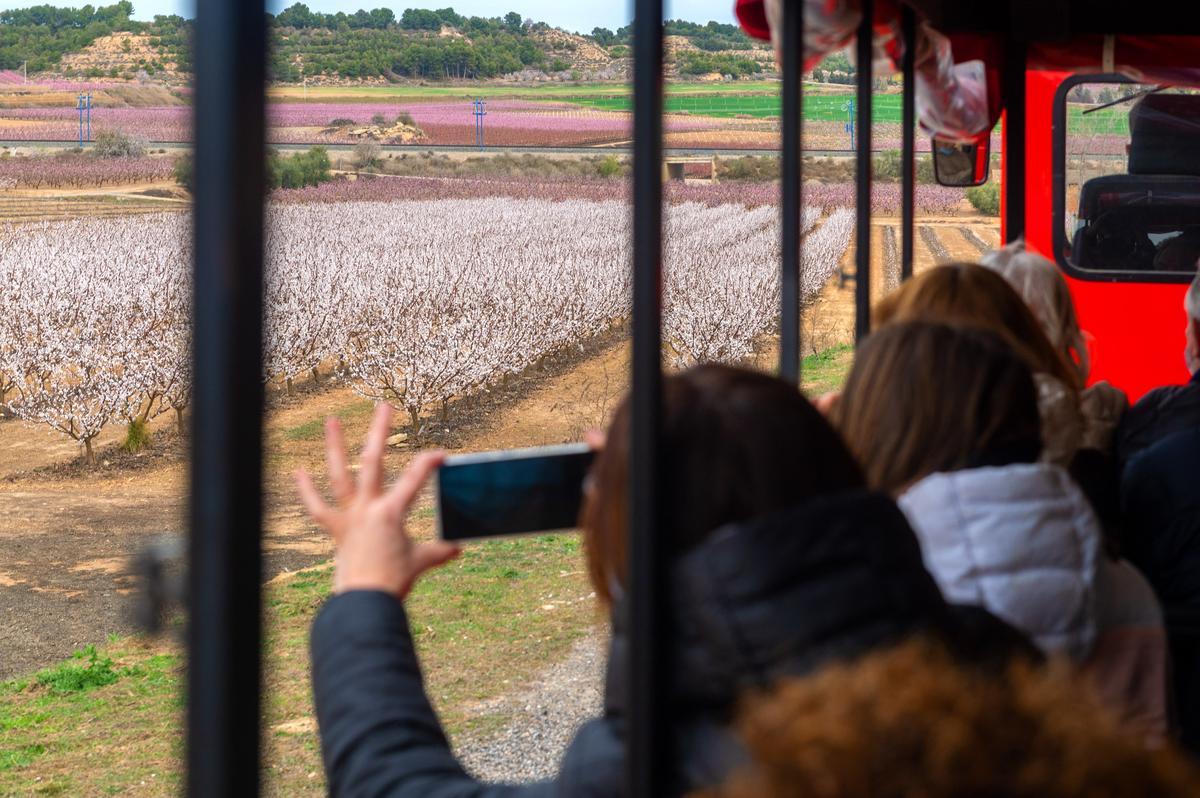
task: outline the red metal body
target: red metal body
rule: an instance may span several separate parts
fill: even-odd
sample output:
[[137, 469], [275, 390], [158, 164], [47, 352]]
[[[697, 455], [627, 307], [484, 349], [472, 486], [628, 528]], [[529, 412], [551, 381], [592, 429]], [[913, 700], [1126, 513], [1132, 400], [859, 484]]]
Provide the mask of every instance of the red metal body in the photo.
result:
[[[1184, 383], [1190, 378], [1183, 361], [1186, 315], [1182, 305], [1187, 285], [1175, 284], [1081, 280], [1066, 275], [1074, 299], [1080, 325], [1091, 341], [1091, 381], [1105, 380], [1126, 391], [1132, 402], [1156, 386]], [[1030, 70], [1026, 78], [1027, 117], [1026, 234], [1028, 245], [1054, 260], [1052, 230], [1052, 192], [1053, 116], [1055, 91], [1070, 73]]]

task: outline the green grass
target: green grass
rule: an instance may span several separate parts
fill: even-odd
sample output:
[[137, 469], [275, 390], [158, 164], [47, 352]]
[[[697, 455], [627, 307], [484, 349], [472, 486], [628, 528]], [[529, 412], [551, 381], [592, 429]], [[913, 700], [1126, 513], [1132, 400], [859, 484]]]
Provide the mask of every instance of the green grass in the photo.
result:
[[[173, 642], [118, 636], [99, 649], [85, 649], [64, 663], [27, 678], [0, 683], [0, 795], [106, 795], [173, 796], [179, 793], [184, 660]], [[598, 618], [583, 571], [580, 536], [568, 534], [493, 541], [470, 545], [459, 559], [423, 577], [407, 603], [430, 694], [450, 734], [491, 730], [504, 720], [479, 711], [481, 701], [522, 688], [541, 666], [557, 661]], [[270, 584], [265, 592], [264, 780], [267, 795], [324, 795], [319, 748], [312, 719], [307, 642], [312, 619], [330, 593], [331, 565], [306, 570]]]
[[[315, 441], [323, 439], [325, 418], [321, 417], [284, 429], [282, 433], [285, 439], [291, 441]], [[352, 403], [344, 407], [335, 414], [344, 424], [348, 422], [370, 417], [374, 408], [374, 404], [366, 399]]]
[[802, 367], [802, 379], [804, 391], [808, 396], [814, 398], [830, 391], [840, 390], [853, 362], [854, 352], [853, 345], [845, 344], [830, 348], [803, 358]]
[[114, 669], [112, 659], [99, 653], [95, 646], [90, 645], [76, 652], [70, 660], [55, 667], [38, 672], [36, 676], [37, 684], [48, 689], [52, 694], [61, 695], [86, 691], [114, 683], [120, 678], [121, 673]]

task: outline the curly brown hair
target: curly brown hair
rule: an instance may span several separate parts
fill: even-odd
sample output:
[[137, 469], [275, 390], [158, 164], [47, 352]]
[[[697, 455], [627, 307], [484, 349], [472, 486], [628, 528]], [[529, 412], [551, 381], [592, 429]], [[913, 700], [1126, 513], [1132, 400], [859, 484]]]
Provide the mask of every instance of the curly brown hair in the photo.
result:
[[1015, 660], [1001, 677], [956, 663], [945, 650], [928, 641], [918, 639], [851, 663], [832, 666], [808, 678], [792, 681], [746, 702], [738, 727], [754, 761], [722, 786], [702, 795], [706, 798], [950, 798], [990, 796], [1010, 798], [1127, 798], [1195, 796], [1200, 772], [1173, 748], [1148, 750], [1123, 731], [1063, 661], [1042, 667]]

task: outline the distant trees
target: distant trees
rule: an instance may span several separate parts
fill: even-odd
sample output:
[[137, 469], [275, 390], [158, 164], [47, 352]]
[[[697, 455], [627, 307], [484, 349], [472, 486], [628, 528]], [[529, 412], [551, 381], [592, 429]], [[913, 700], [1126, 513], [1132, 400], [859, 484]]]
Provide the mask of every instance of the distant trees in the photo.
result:
[[663, 24], [666, 35], [687, 36], [697, 48], [710, 52], [717, 52], [727, 50], [750, 50], [753, 46], [753, 42], [737, 25], [720, 23], [713, 21], [703, 24], [680, 20], [668, 20]]
[[134, 6], [127, 0], [98, 8], [88, 5], [76, 9], [42, 5], [0, 12], [0, 69], [20, 69], [27, 63], [30, 72], [42, 71], [55, 67], [64, 54], [83, 49], [100, 37], [122, 30], [130, 30], [133, 26], [130, 21]]
[[322, 147], [314, 147], [307, 151], [289, 156], [281, 156], [274, 152], [269, 153], [267, 163], [267, 178], [269, 188], [301, 188], [307, 186], [315, 186], [332, 179], [331, 171], [331, 162], [326, 149]]
[[702, 75], [714, 72], [735, 77], [743, 77], [759, 73], [763, 70], [759, 63], [753, 59], [725, 54], [702, 52], [685, 51], [678, 54], [678, 70], [681, 75]]

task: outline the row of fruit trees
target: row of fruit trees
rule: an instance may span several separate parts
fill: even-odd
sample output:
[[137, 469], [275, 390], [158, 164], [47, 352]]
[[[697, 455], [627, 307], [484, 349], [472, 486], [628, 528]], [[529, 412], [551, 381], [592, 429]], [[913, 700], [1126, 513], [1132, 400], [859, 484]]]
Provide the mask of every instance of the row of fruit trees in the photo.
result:
[[[277, 205], [269, 209], [266, 264], [264, 378], [290, 387], [298, 377], [339, 375], [364, 396], [395, 404], [418, 430], [427, 414], [562, 351], [625, 322], [630, 304], [630, 232], [628, 205], [621, 201], [486, 199], [470, 200]], [[93, 441], [108, 424], [149, 420], [169, 412], [181, 422], [191, 395], [190, 216], [176, 213], [15, 226], [0, 232], [0, 404], [21, 420], [47, 425], [79, 442], [89, 461], [94, 461]], [[664, 338], [668, 361], [676, 368], [704, 361], [737, 361], [752, 353], [756, 339], [777, 324], [779, 233], [777, 208], [679, 203], [667, 209]], [[805, 213], [804, 296], [814, 295], [839, 266], [853, 232], [853, 213], [842, 207], [824, 217], [814, 207]]]

